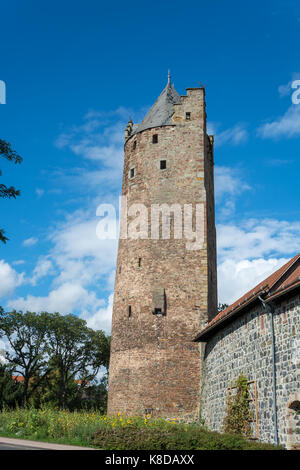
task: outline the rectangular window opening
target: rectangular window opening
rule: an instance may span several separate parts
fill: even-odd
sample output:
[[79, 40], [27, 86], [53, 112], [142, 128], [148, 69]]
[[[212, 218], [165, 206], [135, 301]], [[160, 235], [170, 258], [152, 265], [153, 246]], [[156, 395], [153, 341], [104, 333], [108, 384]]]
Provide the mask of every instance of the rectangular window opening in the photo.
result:
[[191, 118], [191, 113], [190, 112], [186, 112], [186, 120], [190, 120]]
[[138, 261], [138, 267], [141, 267], [141, 258], [139, 258]]
[[155, 133], [152, 137], [152, 143], [158, 143], [158, 135], [156, 134]]
[[134, 141], [133, 144], [133, 150], [137, 149], [136, 148], [136, 141]]
[[157, 315], [161, 315], [162, 313], [162, 312], [161, 308], [155, 308], [154, 310], [154, 314]]
[[132, 308], [130, 304], [128, 307], [128, 317], [131, 317], [132, 313]]
[[161, 160], [160, 163], [160, 169], [162, 170], [166, 169], [167, 165], [165, 164], [167, 163], [166, 160]]
[[133, 178], [135, 175], [135, 169], [133, 168], [131, 169], [130, 170], [130, 178]]

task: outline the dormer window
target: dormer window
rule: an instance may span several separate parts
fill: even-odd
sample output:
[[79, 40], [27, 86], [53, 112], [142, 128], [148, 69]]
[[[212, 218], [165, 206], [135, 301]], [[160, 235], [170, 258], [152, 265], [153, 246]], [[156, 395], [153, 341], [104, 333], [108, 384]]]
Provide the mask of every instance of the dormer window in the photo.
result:
[[158, 143], [158, 135], [156, 134], [155, 133], [152, 137], [152, 143], [154, 144]]
[[190, 120], [191, 118], [191, 113], [190, 112], [186, 112], [186, 120]]

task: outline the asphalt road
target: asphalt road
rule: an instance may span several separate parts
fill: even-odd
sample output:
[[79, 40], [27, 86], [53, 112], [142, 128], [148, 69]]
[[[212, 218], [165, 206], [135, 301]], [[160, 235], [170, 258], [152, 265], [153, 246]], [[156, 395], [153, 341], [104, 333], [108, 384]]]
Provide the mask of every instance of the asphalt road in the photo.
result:
[[94, 450], [96, 449], [85, 447], [52, 443], [36, 441], [21, 439], [9, 438], [0, 436], [0, 451], [3, 450]]
[[8, 444], [0, 443], [0, 451], [3, 450], [44, 450], [39, 448], [30, 446], [27, 447], [22, 445]]

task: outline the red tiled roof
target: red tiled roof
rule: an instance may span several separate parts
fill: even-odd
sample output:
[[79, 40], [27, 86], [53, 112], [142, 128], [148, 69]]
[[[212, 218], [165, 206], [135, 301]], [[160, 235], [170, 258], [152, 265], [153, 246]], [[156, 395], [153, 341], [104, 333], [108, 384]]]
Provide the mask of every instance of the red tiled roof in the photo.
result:
[[[24, 381], [24, 377], [22, 376], [12, 375], [12, 379], [16, 381], [17, 382], [22, 382]], [[80, 379], [74, 379], [74, 382], [78, 384], [78, 385], [82, 385], [82, 380]], [[91, 385], [90, 384], [90, 382], [88, 381], [84, 384], [87, 386]]]
[[[276, 292], [280, 292], [296, 282], [300, 282], [300, 264], [288, 275], [288, 271], [300, 258], [300, 253], [299, 253], [271, 275], [261, 282], [228, 307], [216, 315], [205, 327], [198, 336], [202, 335], [207, 330], [211, 329], [214, 325], [218, 324], [231, 315], [232, 313], [241, 309], [254, 300], [260, 294], [267, 293], [271, 296], [275, 296]], [[287, 272], [287, 276], [284, 282], [277, 289], [276, 285]]]
[[22, 382], [24, 381], [24, 377], [22, 376], [14, 376], [13, 374], [12, 379], [15, 380], [17, 382]]

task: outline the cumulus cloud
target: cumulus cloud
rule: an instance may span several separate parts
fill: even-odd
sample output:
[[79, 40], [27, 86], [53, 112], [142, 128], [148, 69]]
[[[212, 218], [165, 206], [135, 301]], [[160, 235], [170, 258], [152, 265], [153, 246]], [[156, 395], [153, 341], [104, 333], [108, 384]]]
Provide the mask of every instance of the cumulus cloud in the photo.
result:
[[6, 303], [8, 307], [22, 310], [58, 312], [64, 314], [74, 312], [87, 319], [89, 326], [104, 328], [108, 331], [111, 321], [112, 297], [108, 297], [113, 287], [115, 271], [115, 264], [117, 253], [117, 240], [102, 240], [97, 237], [96, 228], [99, 220], [96, 216], [96, 212], [79, 210], [71, 214], [50, 233], [49, 239], [52, 243], [52, 247], [48, 254], [39, 258], [29, 281], [32, 285], [37, 285], [40, 280], [46, 276], [52, 276], [51, 288], [48, 295], [42, 296], [29, 295], [13, 299]]
[[101, 329], [109, 333], [111, 328], [111, 321], [113, 305], [113, 293], [111, 293], [108, 298], [107, 304], [93, 313], [89, 312], [85, 312], [81, 314], [81, 317], [87, 321], [87, 325], [91, 328], [96, 329]]
[[236, 146], [246, 142], [248, 139], [248, 132], [245, 124], [237, 124], [231, 128], [226, 129], [222, 131], [219, 131], [220, 125], [219, 123], [210, 122], [207, 126], [207, 131], [208, 135], [213, 134], [214, 136], [215, 147], [219, 147], [226, 144]]
[[263, 138], [281, 138], [279, 137], [291, 138], [296, 137], [300, 135], [300, 105], [291, 105], [285, 113], [281, 116], [271, 122], [266, 123], [260, 126], [257, 131], [259, 136]]
[[15, 288], [20, 285], [24, 282], [24, 273], [19, 274], [6, 262], [4, 260], [0, 260], [0, 297], [4, 297], [8, 295], [12, 294]]
[[252, 260], [246, 259], [240, 261], [236, 261], [232, 259], [227, 259], [218, 266], [218, 294], [220, 303], [224, 303], [231, 304], [255, 286], [262, 281], [288, 261], [289, 258], [271, 258], [267, 259], [261, 258]]
[[31, 237], [23, 241], [22, 245], [26, 247], [30, 247], [35, 245], [38, 241], [39, 240], [35, 237]]
[[77, 212], [50, 234], [50, 239], [54, 245], [49, 256], [58, 268], [59, 274], [55, 281], [58, 284], [64, 282], [75, 280], [79, 281], [83, 285], [87, 285], [93, 282], [97, 282], [101, 278], [106, 281], [114, 267], [117, 253], [117, 239], [111, 239], [102, 240], [97, 237], [96, 228], [99, 221], [95, 214], [87, 214], [83, 212]]
[[216, 204], [223, 204], [219, 210], [219, 215], [223, 217], [227, 217], [233, 213], [235, 209], [235, 201], [237, 196], [243, 192], [251, 189], [249, 185], [244, 181], [240, 170], [228, 167], [222, 166], [215, 166], [215, 198]]
[[30, 281], [32, 285], [36, 285], [37, 281], [46, 276], [53, 273], [54, 272], [52, 260], [47, 257], [40, 257], [34, 269], [33, 274]]
[[283, 255], [292, 255], [300, 251], [300, 222], [293, 222], [281, 221], [274, 219], [266, 219], [262, 220], [254, 219], [250, 219], [238, 225], [230, 224], [220, 224], [217, 231], [218, 255], [221, 262], [225, 259], [232, 259], [238, 261], [242, 259], [250, 259]]
[[25, 264], [25, 261], [21, 259], [20, 260], [16, 260], [11, 263], [16, 266], [20, 265]]
[[258, 220], [251, 220], [242, 222], [238, 225], [231, 224], [225, 225], [225, 224], [217, 226], [218, 262], [218, 279], [219, 301], [223, 303], [231, 303], [237, 299], [285, 263], [293, 256], [300, 251], [300, 222], [290, 223], [286, 221], [280, 221], [272, 219]]
[[8, 306], [12, 308], [24, 310], [29, 310], [38, 312], [42, 311], [57, 312], [57, 311], [63, 314], [71, 313], [73, 311], [81, 312], [81, 309], [92, 308], [101, 306], [104, 302], [98, 300], [94, 292], [89, 292], [78, 283], [64, 283], [56, 289], [51, 290], [47, 296], [35, 296], [29, 295], [25, 298], [21, 297], [12, 301], [8, 301]]

